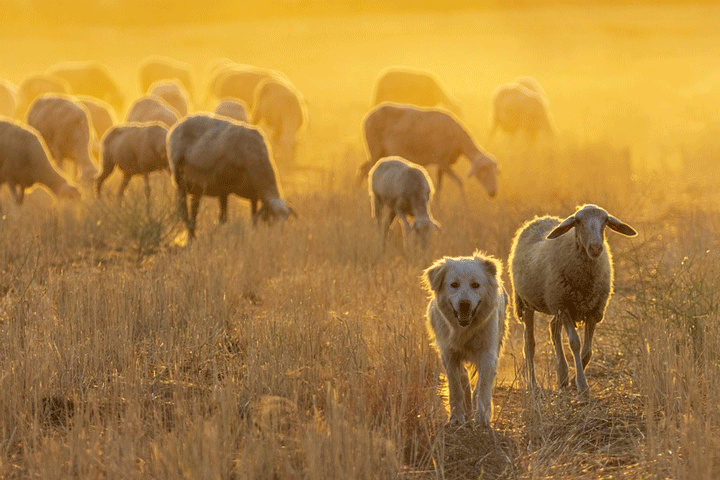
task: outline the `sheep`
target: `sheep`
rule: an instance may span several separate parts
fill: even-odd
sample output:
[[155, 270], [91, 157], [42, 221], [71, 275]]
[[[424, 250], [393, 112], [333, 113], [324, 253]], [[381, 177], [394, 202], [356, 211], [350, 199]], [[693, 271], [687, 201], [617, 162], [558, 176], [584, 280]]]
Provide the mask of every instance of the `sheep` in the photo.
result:
[[56, 76], [47, 74], [33, 74], [23, 79], [18, 88], [18, 105], [16, 111], [18, 118], [24, 118], [29, 107], [35, 99], [45, 94], [68, 94], [72, 91], [68, 82]]
[[[592, 357], [592, 339], [596, 325], [603, 320], [605, 310], [613, 291], [613, 264], [610, 250], [604, 236], [605, 226], [625, 236], [633, 236], [637, 234], [635, 230], [596, 205], [583, 205], [572, 215], [565, 220], [552, 216], [536, 217], [522, 226], [514, 236], [509, 257], [510, 279], [514, 294], [514, 306], [516, 318], [525, 325], [525, 345], [524, 350], [529, 384], [533, 389], [536, 385], [534, 369], [534, 311], [553, 316], [550, 326], [553, 343], [556, 351], [558, 383], [560, 388], [568, 386], [568, 368], [562, 345], [561, 328], [565, 328], [574, 358], [576, 372], [575, 383], [579, 392], [587, 393], [588, 386], [584, 370]], [[576, 325], [585, 322], [585, 335], [582, 351]], [[574, 228], [574, 235], [565, 235]]]
[[[368, 176], [369, 190], [371, 201], [372, 215], [376, 220], [384, 243], [392, 223], [397, 215], [403, 224], [406, 242], [410, 237], [411, 231], [417, 234], [423, 248], [427, 247], [431, 228], [439, 229], [440, 225], [431, 215], [428, 206], [433, 194], [433, 187], [432, 182], [427, 172], [422, 166], [409, 162], [401, 157], [391, 156], [379, 160], [371, 169]], [[384, 207], [389, 207], [389, 214], [383, 231], [383, 213]], [[413, 216], [413, 223], [411, 227], [407, 220], [407, 216]]]
[[63, 79], [68, 82], [71, 88], [71, 93], [89, 95], [105, 101], [114, 107], [118, 112], [122, 111], [124, 104], [124, 95], [105, 66], [95, 62], [64, 62], [55, 65], [48, 69], [47, 73]]
[[[227, 219], [227, 199], [231, 193], [250, 200], [253, 224], [260, 218], [267, 221], [279, 218], [282, 222], [295, 213], [280, 196], [275, 166], [269, 155], [264, 136], [258, 129], [250, 125], [210, 115], [198, 114], [186, 118], [174, 126], [168, 134], [167, 141], [170, 170], [177, 188], [179, 212], [187, 227], [190, 238], [194, 237], [200, 198], [204, 195], [218, 197], [220, 206], [219, 223], [225, 223]], [[191, 195], [191, 209], [188, 215], [187, 195]], [[262, 208], [257, 208], [258, 201], [262, 201]]]
[[[525, 131], [528, 135], [530, 140], [534, 141], [538, 133], [545, 133], [551, 137], [555, 135], [547, 100], [543, 94], [535, 91], [520, 83], [510, 83], [497, 87], [493, 94], [493, 108], [491, 122], [491, 129], [489, 139], [493, 138], [498, 128], [512, 135], [519, 131]], [[529, 80], [523, 82], [529, 86], [534, 86]]]
[[385, 103], [376, 107], [367, 114], [363, 122], [365, 139], [371, 158], [360, 167], [361, 178], [365, 177], [371, 168], [380, 158], [391, 155], [398, 155], [412, 162], [425, 166], [436, 164], [438, 168], [437, 173], [436, 192], [441, 190], [443, 174], [448, 175], [458, 186], [464, 195], [463, 182], [451, 168], [461, 154], [471, 161], [471, 169], [468, 176], [475, 176], [491, 198], [497, 194], [497, 161], [489, 154], [479, 149], [459, 120], [447, 112], [439, 109], [430, 109], [390, 103]]
[[152, 95], [148, 95], [139, 98], [131, 105], [126, 118], [126, 122], [151, 122], [158, 121], [164, 124], [169, 128], [176, 124], [180, 114], [172, 107], [159, 97]]
[[6, 183], [9, 187], [16, 204], [21, 204], [24, 198], [25, 190], [35, 184], [41, 184], [49, 188], [57, 197], [75, 200], [80, 199], [80, 192], [74, 185], [70, 184], [64, 176], [52, 166], [48, 158], [48, 152], [38, 132], [30, 127], [25, 127], [13, 121], [5, 120], [0, 120], [0, 185]]
[[80, 170], [80, 178], [84, 181], [92, 181], [97, 173], [97, 169], [91, 160], [90, 149], [91, 132], [87, 109], [81, 104], [69, 97], [57, 95], [45, 95], [35, 100], [28, 110], [27, 123], [39, 131], [43, 137], [57, 165], [61, 168], [65, 158], [72, 160], [75, 165], [75, 171]]
[[243, 101], [237, 100], [227, 99], [219, 102], [214, 111], [216, 115], [227, 117], [239, 121], [248, 122], [247, 109]]
[[101, 139], [105, 133], [116, 123], [115, 115], [111, 106], [102, 100], [88, 96], [78, 96], [76, 98], [87, 110], [94, 135], [91, 146], [92, 153], [95, 158], [99, 158], [101, 153]]
[[306, 121], [307, 114], [301, 94], [288, 82], [272, 78], [268, 78], [260, 82], [255, 90], [254, 101], [254, 107], [251, 114], [253, 124], [262, 126], [269, 135], [275, 159], [279, 162], [293, 163], [296, 157], [297, 139], [297, 134]]
[[218, 69], [219, 70], [211, 81], [210, 86], [210, 93], [220, 100], [229, 98], [243, 100], [251, 111], [254, 109], [254, 96], [256, 88], [261, 81], [272, 78], [283, 78], [281, 73], [248, 65], [235, 64], [233, 63]]
[[374, 88], [373, 106], [386, 102], [409, 104], [422, 107], [445, 107], [457, 115], [461, 115], [459, 104], [452, 96], [440, 80], [430, 71], [401, 66], [387, 67], [380, 73]]
[[166, 103], [174, 108], [178, 112], [180, 117], [183, 117], [187, 115], [189, 108], [188, 93], [178, 81], [174, 80], [165, 80], [156, 82], [150, 88], [149, 94], [157, 96], [163, 99]]
[[14, 118], [18, 104], [18, 96], [17, 87], [10, 82], [4, 79], [0, 79], [0, 117]]
[[177, 80], [188, 93], [191, 99], [194, 97], [194, 90], [192, 78], [192, 67], [190, 64], [171, 58], [156, 55], [152, 55], [144, 59], [139, 68], [139, 77], [141, 92], [145, 93], [149, 93], [151, 87], [155, 82], [163, 80]]
[[168, 128], [160, 122], [152, 123], [134, 123], [119, 125], [111, 129], [103, 138], [102, 159], [102, 171], [96, 180], [96, 191], [98, 198], [101, 193], [102, 184], [112, 172], [116, 165], [123, 173], [123, 179], [117, 193], [118, 201], [122, 198], [130, 180], [133, 175], [143, 175], [145, 183], [145, 195], [149, 201], [150, 195], [149, 173], [158, 170], [169, 169], [166, 144]]

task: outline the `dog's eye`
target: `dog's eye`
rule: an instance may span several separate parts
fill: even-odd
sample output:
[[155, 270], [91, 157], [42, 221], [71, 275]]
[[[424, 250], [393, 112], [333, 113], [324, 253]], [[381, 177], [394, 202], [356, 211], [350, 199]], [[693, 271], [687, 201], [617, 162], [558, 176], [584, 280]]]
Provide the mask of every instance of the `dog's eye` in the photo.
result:
[[452, 282], [450, 286], [455, 289], [459, 288], [459, 283], [457, 282]]
[[471, 284], [471, 288], [476, 289], [478, 289], [480, 286], [481, 285], [477, 282], [472, 282]]

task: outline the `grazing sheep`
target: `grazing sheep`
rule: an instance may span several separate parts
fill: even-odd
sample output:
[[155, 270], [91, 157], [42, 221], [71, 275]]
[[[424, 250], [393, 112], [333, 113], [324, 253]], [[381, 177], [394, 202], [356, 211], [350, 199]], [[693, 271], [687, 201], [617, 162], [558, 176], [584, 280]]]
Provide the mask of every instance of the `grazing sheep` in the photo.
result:
[[94, 158], [99, 159], [101, 152], [101, 140], [104, 134], [116, 123], [113, 108], [105, 102], [96, 98], [88, 96], [80, 96], [76, 98], [87, 110], [89, 114], [89, 119], [94, 133], [91, 146], [91, 150]]
[[[476, 423], [489, 428], [492, 415], [492, 391], [507, 329], [507, 296], [502, 283], [502, 265], [499, 260], [476, 251], [471, 257], [444, 257], [424, 271], [423, 284], [431, 295], [427, 310], [428, 332], [440, 354], [447, 378], [450, 412], [449, 424], [463, 424], [473, 416]], [[470, 382], [465, 363], [472, 364], [477, 374], [477, 382], [471, 394]]]
[[166, 80], [164, 81], [159, 81], [153, 84], [150, 89], [150, 95], [154, 95], [163, 99], [166, 103], [174, 108], [178, 112], [180, 117], [186, 116], [189, 110], [188, 93], [177, 80]]
[[0, 79], [0, 117], [14, 118], [18, 104], [18, 95], [17, 88], [10, 82], [4, 79]]
[[139, 98], [132, 104], [128, 112], [126, 122], [153, 122], [157, 121], [163, 123], [169, 128], [177, 123], [179, 116], [178, 112], [159, 97], [152, 95], [148, 95]]
[[96, 193], [100, 196], [102, 185], [116, 166], [123, 172], [123, 179], [117, 194], [120, 200], [130, 180], [133, 175], [143, 175], [145, 183], [145, 194], [149, 200], [150, 194], [149, 173], [157, 170], [168, 169], [168, 163], [166, 141], [168, 129], [162, 123], [156, 122], [154, 123], [135, 123], [119, 125], [111, 129], [103, 139], [102, 158], [102, 171], [96, 181]]
[[[431, 228], [441, 228], [429, 212], [428, 205], [434, 192], [432, 182], [426, 170], [421, 166], [407, 161], [400, 157], [394, 156], [380, 159], [369, 172], [369, 191], [371, 199], [372, 215], [376, 220], [384, 243], [385, 239], [396, 216], [400, 219], [403, 224], [406, 242], [410, 237], [411, 231], [416, 232], [423, 248], [427, 247]], [[390, 212], [383, 228], [383, 213], [384, 207], [388, 207]], [[406, 216], [413, 216], [413, 223], [410, 227]]]
[[75, 177], [80, 169], [80, 178], [84, 181], [92, 181], [98, 172], [91, 159], [90, 148], [91, 132], [87, 109], [81, 104], [68, 97], [57, 95], [45, 95], [35, 100], [28, 110], [27, 123], [38, 131], [43, 137], [49, 149], [56, 164], [61, 168], [65, 159], [70, 159], [75, 165]]
[[[603, 320], [606, 307], [613, 290], [613, 264], [609, 247], [604, 237], [605, 226], [626, 236], [637, 235], [634, 229], [595, 205], [584, 205], [566, 220], [551, 216], [538, 217], [524, 224], [513, 238], [509, 261], [516, 317], [525, 324], [525, 355], [529, 384], [534, 388], [536, 384], [534, 369], [534, 311], [553, 316], [550, 324], [553, 343], [556, 349], [558, 382], [560, 388], [568, 385], [568, 367], [562, 346], [561, 329], [565, 328], [574, 358], [576, 373], [575, 381], [579, 392], [587, 392], [588, 386], [584, 370], [592, 357], [592, 339], [596, 325]], [[582, 351], [576, 325], [585, 322], [585, 335]], [[566, 234], [574, 227], [574, 235]]]
[[40, 136], [34, 129], [24, 127], [12, 121], [0, 120], [0, 184], [4, 183], [8, 185], [17, 204], [22, 203], [26, 189], [37, 183], [45, 185], [59, 198], [80, 199], [80, 193], [77, 188], [69, 183], [60, 172], [51, 165], [45, 145]]
[[252, 124], [261, 125], [269, 135], [275, 159], [279, 162], [288, 163], [294, 162], [296, 156], [297, 140], [297, 134], [306, 121], [307, 114], [301, 94], [288, 82], [272, 78], [268, 78], [259, 83], [255, 92], [254, 108], [252, 112]]
[[[545, 96], [519, 83], [511, 83], [499, 86], [493, 94], [493, 111], [491, 121], [490, 139], [494, 136], [498, 128], [512, 135], [519, 131], [523, 131], [527, 133], [531, 142], [535, 139], [538, 133], [544, 133], [550, 136], [554, 136], [554, 129], [549, 111], [549, 106]], [[527, 80], [525, 83], [532, 86]]]
[[237, 121], [248, 122], [247, 109], [243, 101], [227, 99], [219, 102], [214, 111], [216, 115], [227, 117]]
[[68, 94], [72, 91], [68, 82], [60, 78], [53, 75], [43, 74], [34, 74], [27, 77], [20, 83], [18, 91], [18, 106], [16, 111], [18, 118], [25, 118], [28, 108], [36, 98], [46, 94]]
[[50, 68], [47, 72], [68, 82], [71, 88], [71, 93], [88, 95], [105, 101], [111, 105], [120, 113], [124, 105], [124, 96], [117, 84], [113, 79], [107, 68], [98, 63], [92, 62], [65, 62], [57, 64]]
[[[249, 125], [208, 115], [196, 115], [185, 118], [168, 132], [168, 154], [171, 173], [177, 186], [179, 211], [187, 226], [190, 238], [194, 236], [200, 199], [202, 195], [218, 197], [220, 206], [219, 222], [224, 223], [227, 218], [227, 199], [231, 193], [250, 200], [253, 223], [259, 218], [267, 221], [278, 218], [284, 221], [293, 211], [280, 196], [275, 166], [269, 155], [264, 137], [259, 130]], [[186, 196], [191, 195], [191, 209], [189, 215]], [[262, 208], [257, 208], [258, 201], [262, 201]]]
[[254, 96], [256, 88], [261, 81], [272, 78], [282, 78], [282, 75], [274, 71], [248, 65], [231, 64], [219, 69], [217, 75], [211, 80], [210, 87], [210, 93], [220, 100], [229, 98], [243, 100], [251, 111], [254, 109]]
[[152, 55], [144, 59], [141, 64], [139, 70], [139, 76], [141, 92], [146, 93], [150, 92], [150, 87], [156, 82], [164, 80], [177, 80], [189, 94], [192, 99], [194, 95], [194, 90], [192, 78], [192, 66], [188, 63], [179, 61], [175, 59], [156, 55]]
[[431, 71], [398, 66], [387, 68], [381, 72], [376, 82], [374, 93], [373, 106], [386, 102], [408, 104], [423, 107], [445, 107], [460, 117], [460, 108], [458, 102], [448, 93], [447, 89], [437, 77]]
[[428, 109], [396, 104], [386, 103], [376, 107], [364, 118], [364, 129], [365, 139], [371, 159], [360, 167], [361, 177], [366, 176], [370, 169], [380, 158], [392, 155], [397, 155], [423, 166], [434, 164], [438, 166], [436, 189], [439, 193], [442, 185], [443, 174], [447, 174], [459, 187], [463, 193], [463, 182], [450, 167], [462, 154], [471, 161], [471, 169], [468, 176], [475, 176], [491, 198], [497, 194], [497, 161], [487, 153], [479, 149], [466, 130], [451, 114], [439, 109]]

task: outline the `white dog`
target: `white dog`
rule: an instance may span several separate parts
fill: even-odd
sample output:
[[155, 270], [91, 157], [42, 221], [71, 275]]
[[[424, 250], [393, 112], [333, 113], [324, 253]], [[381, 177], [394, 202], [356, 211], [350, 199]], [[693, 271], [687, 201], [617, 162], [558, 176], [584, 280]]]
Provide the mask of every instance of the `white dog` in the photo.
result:
[[[506, 313], [507, 297], [501, 279], [502, 265], [499, 260], [476, 251], [471, 257], [444, 257], [425, 270], [423, 277], [425, 286], [432, 294], [427, 310], [428, 330], [440, 354], [448, 381], [450, 412], [450, 423], [464, 424], [474, 409], [474, 421], [489, 427], [492, 411], [492, 391], [500, 355], [507, 327], [507, 317]], [[476, 369], [478, 377], [476, 386], [471, 396], [470, 384], [465, 362], [472, 364]]]

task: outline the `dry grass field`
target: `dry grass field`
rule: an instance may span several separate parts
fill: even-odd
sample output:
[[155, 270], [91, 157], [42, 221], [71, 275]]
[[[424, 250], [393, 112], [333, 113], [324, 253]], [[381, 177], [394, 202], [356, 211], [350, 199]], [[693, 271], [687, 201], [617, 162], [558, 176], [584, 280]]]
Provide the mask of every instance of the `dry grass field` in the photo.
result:
[[[196, 110], [212, 108], [204, 93], [209, 62], [221, 57], [283, 71], [306, 96], [310, 121], [302, 135], [298, 166], [278, 165], [283, 193], [299, 214], [281, 227], [251, 226], [247, 202], [231, 200], [228, 224], [217, 225], [217, 201], [202, 201], [197, 239], [187, 245], [175, 213], [174, 188], [167, 174], [153, 174], [152, 208], [148, 212], [140, 179], [133, 180], [121, 206], [109, 195], [97, 200], [88, 190], [80, 203], [57, 202], [42, 189], [35, 189], [18, 208], [4, 186], [0, 196], [0, 478], [397, 479], [551, 478], [720, 478], [720, 194], [720, 63], [720, 6], [547, 7], [419, 12], [289, 16], [213, 23], [123, 26], [19, 24], [0, 34], [0, 76], [18, 84], [25, 76], [65, 60], [96, 60], [106, 64], [130, 98], [138, 96], [137, 65], [149, 54], [169, 55], [196, 66]], [[427, 298], [420, 285], [421, 271], [442, 255], [468, 255], [478, 248], [506, 261], [514, 230], [537, 214], [566, 216], [582, 203], [597, 203], [639, 230], [632, 240], [608, 232], [616, 268], [615, 294], [596, 333], [594, 358], [588, 369], [591, 397], [557, 390], [546, 316], [538, 317], [536, 367], [542, 391], [530, 395], [523, 380], [522, 327], [513, 318], [494, 393], [493, 430], [445, 427], [447, 408], [440, 362], [428, 340], [424, 316]], [[380, 69], [397, 63], [433, 70], [463, 104], [463, 120], [476, 140], [498, 158], [501, 170], [498, 197], [488, 200], [477, 181], [466, 179], [466, 200], [447, 182], [431, 208], [443, 229], [426, 251], [403, 250], [398, 226], [383, 252], [365, 186], [356, 184], [356, 169], [365, 159], [360, 124], [370, 105], [373, 83]], [[559, 135], [532, 145], [524, 138], [501, 135], [487, 143], [492, 90], [520, 75], [533, 75], [546, 91]], [[470, 164], [462, 158], [454, 168], [465, 176]], [[113, 174], [105, 191], [115, 191], [120, 175]]]

